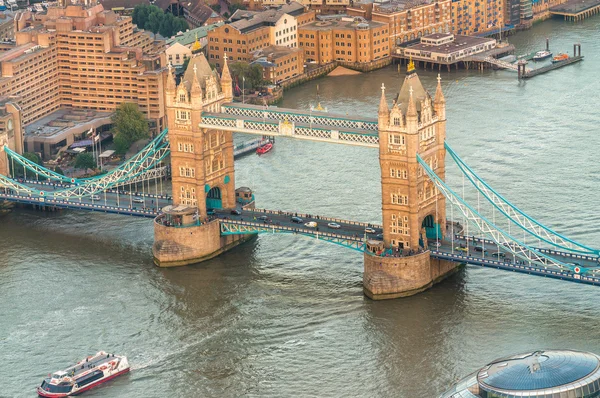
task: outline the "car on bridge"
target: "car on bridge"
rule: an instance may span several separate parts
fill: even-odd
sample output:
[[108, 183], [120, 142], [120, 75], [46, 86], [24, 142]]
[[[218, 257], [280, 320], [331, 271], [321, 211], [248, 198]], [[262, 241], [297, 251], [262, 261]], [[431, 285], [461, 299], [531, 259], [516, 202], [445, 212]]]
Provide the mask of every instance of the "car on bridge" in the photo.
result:
[[231, 210], [230, 214], [235, 215], [240, 215], [242, 214], [240, 210], [236, 209], [232, 209], [234, 210]]
[[500, 258], [504, 258], [505, 257], [505, 253], [501, 252], [495, 252], [491, 253], [492, 256]]
[[365, 233], [367, 233], [371, 234], [376, 233], [376, 230], [374, 228], [366, 227], [365, 229]]
[[337, 223], [333, 222], [331, 222], [327, 224], [327, 227], [334, 229], [340, 229], [341, 227], [341, 225]]
[[144, 203], [144, 199], [140, 197], [135, 196], [132, 200], [135, 203]]
[[454, 248], [456, 249], [455, 250], [463, 252], [468, 253], [468, 248], [464, 246], [458, 246]]
[[93, 200], [97, 200], [96, 201], [101, 199], [99, 195], [92, 195], [89, 197]]
[[487, 254], [487, 249], [483, 248], [485, 247], [479, 246], [474, 246], [473, 249], [476, 252], [481, 252], [479, 253], [484, 252], [482, 253]]
[[296, 223], [303, 223], [303, 219], [299, 217], [295, 216], [293, 217], [291, 217], [291, 222]]
[[309, 222], [308, 222], [304, 224], [305, 227], [312, 228], [317, 228], [317, 223], [313, 221]]

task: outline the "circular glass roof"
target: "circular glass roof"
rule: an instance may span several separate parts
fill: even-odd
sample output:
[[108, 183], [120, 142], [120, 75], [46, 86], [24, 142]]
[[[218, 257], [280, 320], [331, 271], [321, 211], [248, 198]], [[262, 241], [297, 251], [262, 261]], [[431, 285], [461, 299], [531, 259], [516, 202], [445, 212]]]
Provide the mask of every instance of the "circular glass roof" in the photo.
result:
[[564, 350], [547, 350], [513, 356], [495, 361], [478, 372], [477, 380], [481, 387], [493, 389], [510, 390], [538, 390], [567, 385], [586, 377], [599, 367], [600, 363], [599, 358], [595, 355], [588, 353]]

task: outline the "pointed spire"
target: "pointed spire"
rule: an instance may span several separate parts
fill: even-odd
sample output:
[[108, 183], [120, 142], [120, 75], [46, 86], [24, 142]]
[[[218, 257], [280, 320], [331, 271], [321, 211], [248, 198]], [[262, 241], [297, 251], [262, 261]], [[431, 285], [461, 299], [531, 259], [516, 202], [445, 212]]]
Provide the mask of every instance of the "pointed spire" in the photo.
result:
[[175, 91], [176, 87], [176, 83], [173, 74], [172, 69], [172, 65], [169, 61], [168, 67], [168, 71], [167, 84], [166, 89], [168, 90]]
[[226, 81], [231, 82], [232, 80], [228, 65], [227, 59], [228, 59], [227, 55], [225, 53], [224, 58], [224, 63], [222, 72], [221, 77], [221, 81]]
[[385, 96], [385, 86], [382, 82], [381, 91], [381, 96], [380, 100], [378, 113], [388, 115], [389, 111], [388, 105]]
[[440, 104], [445, 103], [445, 99], [441, 86], [441, 78], [440, 74], [438, 74], [437, 79], [438, 83], [437, 84], [435, 96], [435, 104]]
[[407, 117], [412, 116], [417, 116], [416, 106], [415, 105], [413, 97], [413, 90], [412, 86], [410, 86], [409, 91], [409, 101], [406, 115]]
[[197, 74], [197, 66], [195, 63], [193, 67], [193, 72], [194, 72], [191, 90], [192, 97], [200, 96], [201, 99], [202, 94], [202, 90]]

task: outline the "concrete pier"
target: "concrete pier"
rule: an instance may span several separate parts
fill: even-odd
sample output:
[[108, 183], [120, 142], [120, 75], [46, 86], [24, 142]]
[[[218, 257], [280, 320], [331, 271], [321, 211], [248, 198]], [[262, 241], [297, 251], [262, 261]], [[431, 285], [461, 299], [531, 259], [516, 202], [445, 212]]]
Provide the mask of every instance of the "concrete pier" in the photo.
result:
[[571, 0], [553, 7], [549, 9], [550, 14], [564, 17], [566, 21], [576, 22], [584, 20], [584, 19], [595, 15], [600, 14], [600, 0]]

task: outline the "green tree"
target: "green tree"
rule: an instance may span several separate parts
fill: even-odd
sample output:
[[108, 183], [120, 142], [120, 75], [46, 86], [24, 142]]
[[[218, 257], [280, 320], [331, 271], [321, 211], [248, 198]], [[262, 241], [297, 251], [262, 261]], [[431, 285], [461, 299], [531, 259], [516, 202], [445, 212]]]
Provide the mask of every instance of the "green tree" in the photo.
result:
[[97, 166], [94, 158], [92, 154], [86, 152], [82, 153], [81, 153], [76, 156], [74, 166], [75, 168], [87, 170], [88, 169], [95, 169]]
[[134, 10], [132, 14], [132, 22], [137, 25], [140, 29], [143, 29], [148, 19], [149, 14], [150, 12], [150, 8], [148, 5], [144, 4], [140, 4], [140, 5], [135, 6]]
[[175, 22], [175, 18], [172, 14], [168, 13], [163, 16], [163, 17], [160, 23], [159, 29], [159, 33], [164, 37], [167, 38], [172, 36], [172, 34], [174, 27]]
[[64, 175], [64, 171], [58, 166], [57, 165], [54, 169], [54, 172], [61, 175]]
[[160, 11], [154, 11], [152, 12], [151, 12], [146, 23], [145, 24], [144, 29], [147, 30], [151, 31], [156, 34], [159, 31], [161, 22], [164, 16], [164, 14]]
[[[26, 172], [24, 166], [23, 166], [15, 161], [14, 164], [14, 170], [12, 170], [12, 175], [16, 177], [25, 177], [26, 173], [30, 178], [34, 176], [33, 172], [29, 170]], [[22, 156], [27, 159], [34, 163], [39, 164], [37, 165], [43, 166], [43, 163], [41, 159], [37, 154], [30, 152], [25, 152]], [[10, 164], [12, 169], [13, 161]]]
[[171, 35], [171, 36], [177, 34], [179, 31], [184, 32], [188, 30], [189, 28], [188, 22], [183, 18], [179, 17], [176, 17], [173, 26], [173, 31]]
[[132, 103], [122, 103], [117, 108], [115, 113], [112, 118], [114, 137], [115, 150], [120, 154], [124, 154], [128, 150], [132, 143], [143, 138], [149, 137], [149, 129], [148, 122], [144, 114], [138, 108], [136, 104]]
[[263, 79], [263, 69], [260, 65], [256, 64], [251, 65], [245, 62], [235, 62], [230, 65], [230, 70], [232, 77], [237, 78], [238, 84], [241, 88], [249, 89], [252, 88], [258, 88], [263, 86], [268, 82]]

